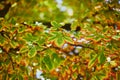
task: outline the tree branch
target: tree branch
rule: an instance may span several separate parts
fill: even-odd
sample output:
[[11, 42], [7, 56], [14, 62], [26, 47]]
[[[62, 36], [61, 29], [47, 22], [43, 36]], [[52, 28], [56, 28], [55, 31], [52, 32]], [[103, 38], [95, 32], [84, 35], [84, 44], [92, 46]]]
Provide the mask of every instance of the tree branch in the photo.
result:
[[96, 51], [94, 48], [87, 46], [86, 46], [79, 44], [72, 44], [68, 43], [69, 45], [74, 46], [81, 46], [82, 48], [86, 48]]

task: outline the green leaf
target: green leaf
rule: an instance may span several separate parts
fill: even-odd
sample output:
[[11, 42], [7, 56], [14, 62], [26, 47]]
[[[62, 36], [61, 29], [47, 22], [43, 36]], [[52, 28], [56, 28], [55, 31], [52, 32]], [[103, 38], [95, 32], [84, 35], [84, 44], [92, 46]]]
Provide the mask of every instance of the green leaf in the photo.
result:
[[99, 72], [101, 73], [96, 74], [96, 78], [99, 80], [103, 79], [101, 80], [103, 80], [104, 76], [105, 78], [105, 73], [103, 72]]
[[12, 24], [16, 24], [16, 19], [15, 18], [11, 18], [10, 21]]
[[25, 31], [25, 27], [23, 26], [21, 26], [18, 30], [19, 33], [21, 33]]
[[48, 55], [44, 57], [43, 61], [48, 69], [49, 70], [53, 69], [53, 65], [49, 55]]
[[1, 24], [0, 27], [0, 31], [1, 31], [3, 26]]
[[45, 43], [45, 39], [46, 38], [42, 37], [37, 41], [35, 42], [40, 46], [44, 44]]
[[111, 61], [110, 63], [112, 66], [116, 66], [117, 64], [115, 61]]
[[58, 36], [54, 35], [50, 37], [49, 37], [48, 41], [52, 41], [56, 39], [56, 37]]
[[73, 43], [73, 42], [72, 38], [68, 36], [64, 36], [65, 41], [69, 43]]
[[86, 70], [85, 72], [86, 76], [86, 80], [89, 80], [90, 76], [89, 72]]
[[16, 80], [17, 79], [17, 75], [15, 74], [14, 74], [11, 76], [11, 80]]
[[33, 43], [34, 42], [35, 42], [39, 40], [39, 36], [34, 35], [33, 34], [31, 38]]
[[19, 45], [16, 41], [12, 40], [10, 44], [12, 48], [15, 48]]
[[24, 38], [26, 41], [32, 41], [31, 37], [32, 39], [32, 35], [33, 34], [29, 33], [25, 35]]
[[118, 40], [120, 39], [120, 35], [116, 35], [112, 37], [113, 39]]
[[97, 80], [96, 76], [93, 75], [91, 79], [89, 80]]
[[34, 46], [29, 50], [28, 55], [28, 57], [32, 58], [33, 57], [37, 54], [36, 48]]
[[55, 44], [59, 47], [61, 47], [65, 42], [66, 41], [62, 38], [64, 37], [59, 37], [55, 40]]
[[18, 27], [13, 27], [10, 29], [11, 32], [15, 32], [17, 28]]
[[53, 53], [52, 56], [54, 67], [60, 66], [59, 65], [61, 61], [62, 61], [60, 57], [57, 55], [59, 54]]
[[106, 60], [106, 58], [103, 52], [102, 51], [99, 55], [98, 60], [100, 64], [103, 64]]
[[74, 21], [71, 25], [71, 29], [74, 30], [75, 30], [78, 25], [78, 21]]
[[40, 37], [30, 34], [32, 33], [30, 33], [26, 34], [23, 38], [24, 39], [28, 42], [35, 42], [40, 39], [38, 38]]
[[24, 80], [22, 75], [20, 75], [18, 76], [19, 80]]
[[97, 75], [96, 74], [96, 79], [98, 80], [102, 79]]
[[0, 45], [4, 44], [6, 40], [0, 33]]
[[51, 24], [55, 29], [57, 29], [61, 27], [61, 25], [55, 21], [52, 21]]
[[55, 53], [52, 54], [53, 60], [55, 62], [59, 62], [58, 58], [59, 58], [57, 54]]
[[9, 74], [5, 73], [1, 76], [3, 76], [2, 79], [3, 80], [8, 80], [8, 75]]
[[27, 46], [23, 46], [20, 50], [20, 53], [24, 53], [28, 51], [29, 50]]
[[94, 64], [96, 60], [98, 57], [97, 53], [90, 61], [88, 64], [88, 68], [91, 68]]
[[72, 76], [75, 78], [77, 78], [78, 73], [77, 75], [77, 73], [73, 73]]
[[5, 62], [7, 66], [10, 62], [10, 59], [8, 59], [5, 61]]

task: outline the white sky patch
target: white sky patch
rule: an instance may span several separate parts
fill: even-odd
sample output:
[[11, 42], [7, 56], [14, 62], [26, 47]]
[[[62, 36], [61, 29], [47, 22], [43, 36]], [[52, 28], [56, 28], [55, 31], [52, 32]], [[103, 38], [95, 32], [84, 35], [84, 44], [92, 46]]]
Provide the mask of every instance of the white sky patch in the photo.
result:
[[16, 53], [21, 53], [18, 51], [16, 51]]
[[67, 7], [62, 5], [61, 1], [60, 3], [58, 2], [57, 1], [57, 6], [61, 12], [63, 12], [67, 10]]
[[61, 0], [56, 0], [54, 1], [58, 3], [56, 4], [62, 4], [64, 2]]
[[118, 71], [118, 68], [116, 66], [115, 70]]
[[82, 43], [89, 43], [90, 41], [83, 38], [80, 38], [82, 39], [77, 40], [77, 42]]
[[35, 24], [36, 25], [38, 26], [41, 25], [43, 24], [36, 21]]
[[14, 24], [17, 26], [20, 24], [18, 23]]
[[79, 50], [77, 49], [76, 48], [74, 52], [76, 53], [79, 53]]
[[111, 62], [111, 58], [109, 57], [107, 57], [107, 62]]
[[73, 15], [73, 9], [72, 8], [68, 8], [67, 11], [68, 15], [71, 16]]
[[113, 10], [120, 12], [120, 9], [118, 8], [113, 8]]
[[82, 47], [80, 46], [75, 47], [78, 49], [82, 49]]
[[33, 63], [33, 67], [34, 66], [38, 65], [38, 63]]
[[69, 55], [73, 55], [74, 53], [73, 52], [69, 52]]
[[50, 31], [50, 29], [48, 29], [44, 30], [45, 33], [49, 33]]
[[27, 42], [28, 45], [31, 46], [33, 45], [32, 42]]
[[80, 46], [78, 46], [76, 47], [74, 52], [77, 53], [79, 53], [81, 51], [79, 50], [83, 48]]
[[73, 14], [73, 9], [71, 8], [67, 8], [67, 7], [62, 5], [63, 1], [64, 0], [55, 0], [55, 1], [57, 4], [57, 6], [61, 12], [65, 12], [66, 11], [69, 16], [72, 16]]
[[61, 55], [64, 57], [62, 58], [66, 58], [66, 55], [65, 54]]
[[77, 39], [75, 38], [72, 39], [75, 41], [77, 41]]
[[40, 77], [37, 79], [44, 80], [46, 79], [42, 76], [38, 76]]
[[89, 19], [85, 19], [89, 22], [93, 21], [90, 19]]
[[56, 72], [59, 72], [60, 71], [57, 67], [56, 70]]
[[76, 41], [78, 42], [83, 42], [87, 41], [83, 38], [82, 38], [78, 40]]
[[24, 22], [24, 24], [27, 24], [27, 22]]
[[48, 44], [47, 47], [53, 46], [52, 45], [52, 44]]
[[105, 0], [106, 4], [107, 3], [111, 2], [110, 3], [113, 1], [109, 0]]
[[62, 47], [62, 49], [64, 49], [68, 47], [68, 44], [66, 42]]
[[67, 8], [66, 6], [61, 6], [60, 9], [60, 11], [64, 12], [65, 10], [66, 12]]
[[43, 73], [41, 70], [37, 69], [36, 72], [36, 77], [37, 79], [46, 80], [42, 78], [44, 78], [44, 77], [40, 75]]
[[57, 7], [60, 8], [63, 6], [61, 4], [57, 4]]
[[120, 0], [118, 0], [118, 4], [120, 4]]

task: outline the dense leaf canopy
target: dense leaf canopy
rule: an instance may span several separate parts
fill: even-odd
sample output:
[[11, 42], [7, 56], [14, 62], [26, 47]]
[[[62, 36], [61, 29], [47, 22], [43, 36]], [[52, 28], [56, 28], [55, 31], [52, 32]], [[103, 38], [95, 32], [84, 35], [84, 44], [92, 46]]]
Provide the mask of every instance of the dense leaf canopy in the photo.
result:
[[0, 80], [120, 80], [120, 0], [70, 0], [14, 0], [1, 0], [0, 3]]

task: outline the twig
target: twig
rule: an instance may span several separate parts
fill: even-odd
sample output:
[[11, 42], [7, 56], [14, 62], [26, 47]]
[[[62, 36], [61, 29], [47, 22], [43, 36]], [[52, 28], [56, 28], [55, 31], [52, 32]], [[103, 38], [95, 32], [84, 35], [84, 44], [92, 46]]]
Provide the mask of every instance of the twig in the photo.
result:
[[[39, 52], [42, 52], [49, 48], [53, 48], [60, 51], [64, 53], [69, 53], [69, 51], [67, 51], [61, 48], [62, 47], [58, 47], [56, 46], [52, 45], [49, 47], [44, 46], [46, 47], [42, 50]], [[79, 44], [74, 44], [68, 43], [69, 45], [74, 46], [81, 46], [83, 48], [87, 48], [92, 50], [96, 52], [97, 52], [94, 48], [87, 46]], [[71, 49], [71, 51], [72, 51], [72, 50]]]
[[82, 48], [86, 48], [96, 51], [94, 48], [87, 46], [86, 46], [79, 44], [72, 44], [68, 43], [69, 45], [74, 46], [81, 46]]

